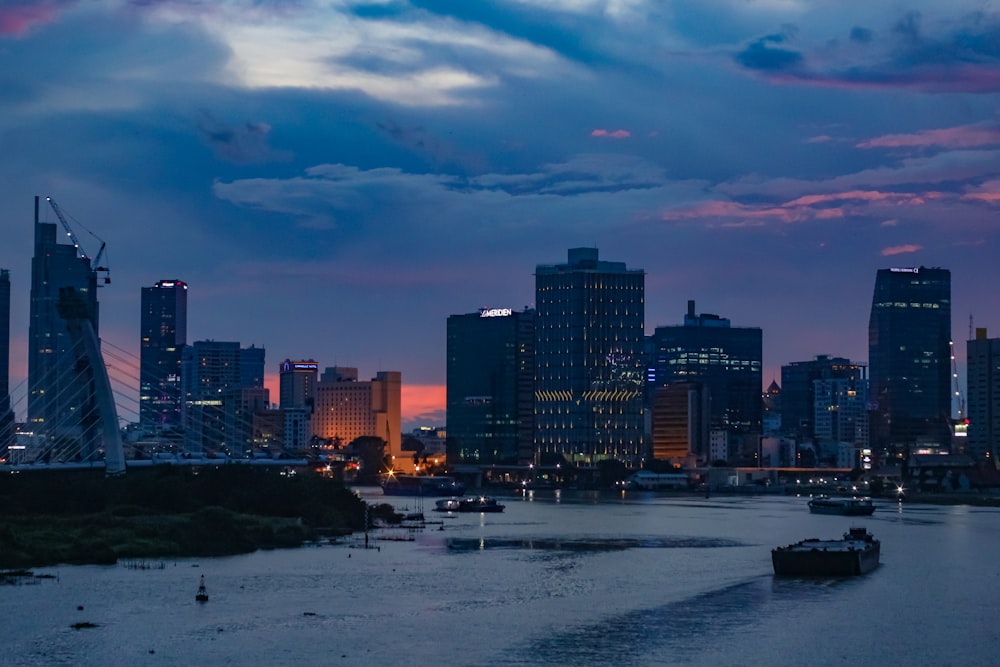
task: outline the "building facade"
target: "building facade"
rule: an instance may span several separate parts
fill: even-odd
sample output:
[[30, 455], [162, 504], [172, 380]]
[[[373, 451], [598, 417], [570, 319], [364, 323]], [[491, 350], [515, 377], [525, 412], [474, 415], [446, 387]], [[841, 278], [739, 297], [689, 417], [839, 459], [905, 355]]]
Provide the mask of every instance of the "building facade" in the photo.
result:
[[762, 428], [762, 334], [761, 328], [732, 327], [729, 320], [712, 314], [695, 315], [695, 301], [689, 301], [683, 325], [657, 327], [652, 336], [648, 376], [653, 388], [667, 386], [675, 383], [697, 381], [704, 385], [708, 393], [710, 429], [728, 433], [732, 448], [725, 460], [742, 459], [748, 462], [757, 454]]
[[540, 459], [561, 456], [580, 466], [587, 467], [612, 458], [637, 466], [645, 456], [643, 403], [644, 270], [628, 269], [623, 262], [600, 261], [597, 248], [570, 248], [567, 263], [536, 267], [535, 448]]
[[312, 435], [311, 424], [318, 373], [318, 364], [313, 360], [294, 361], [287, 359], [282, 362], [279, 372], [279, 406], [284, 418], [284, 437], [283, 448], [287, 451], [302, 452], [308, 450]]
[[976, 461], [991, 461], [996, 465], [1000, 440], [1000, 339], [987, 337], [987, 328], [976, 328], [974, 339], [967, 342], [967, 410], [968, 426], [966, 440], [966, 453]]
[[[801, 441], [810, 441], [815, 438], [816, 400], [816, 380], [848, 379], [851, 385], [859, 389], [858, 384], [862, 378], [867, 384], [867, 368], [846, 358], [818, 355], [813, 360], [790, 363], [781, 367], [781, 422], [783, 434]], [[867, 386], [863, 390], [867, 398]]]
[[14, 443], [15, 433], [15, 421], [9, 394], [10, 338], [10, 278], [8, 269], [0, 269], [0, 459], [7, 459], [8, 447]]
[[[183, 348], [181, 382], [184, 399], [182, 419], [185, 437], [185, 449], [192, 454], [217, 454], [235, 457], [248, 456], [248, 442], [253, 442], [253, 421], [252, 406], [267, 405], [267, 393], [241, 391], [263, 389], [264, 348], [240, 348], [239, 342], [211, 341], [197, 341]], [[244, 381], [258, 383], [245, 386]]]
[[700, 382], [678, 382], [655, 388], [653, 395], [651, 413], [651, 445], [653, 458], [691, 467], [700, 460], [708, 460], [710, 449], [709, 397], [706, 387]]
[[[814, 438], [819, 456], [828, 463], [836, 465], [843, 462], [842, 450], [860, 452], [869, 448], [868, 409], [868, 383], [864, 366], [857, 366], [857, 373], [844, 377], [831, 377], [813, 380], [814, 414], [812, 421]], [[859, 456], [854, 456], [851, 467], [860, 462]]]
[[380, 438], [386, 445], [386, 455], [397, 459], [404, 468], [406, 459], [401, 452], [401, 372], [379, 372], [369, 381], [358, 381], [358, 368], [344, 367], [329, 367], [324, 370], [316, 386], [312, 423], [312, 435], [325, 440], [338, 442], [342, 445], [347, 445], [357, 438], [368, 436]]
[[951, 410], [951, 295], [950, 270], [920, 267], [882, 269], [877, 272], [869, 323], [869, 354], [872, 445], [878, 455], [892, 459], [902, 459], [913, 446], [949, 447], [952, 435]]
[[94, 402], [96, 394], [93, 377], [80, 372], [81, 348], [75, 343], [59, 310], [61, 296], [73, 295], [95, 334], [99, 336], [99, 311], [97, 295], [97, 273], [91, 266], [91, 260], [76, 246], [57, 242], [57, 224], [39, 221], [39, 198], [35, 196], [34, 248], [31, 279], [28, 356], [28, 423], [45, 453], [60, 456], [66, 452], [70, 458], [92, 459], [98, 447], [88, 423], [98, 413]]
[[447, 377], [446, 403], [449, 445], [449, 463], [508, 464], [528, 464], [534, 460], [534, 364], [535, 310], [515, 311], [508, 308], [491, 308], [469, 314], [453, 315], [447, 319]]
[[146, 433], [157, 433], [180, 430], [183, 399], [181, 388], [181, 373], [182, 351], [186, 343], [187, 323], [187, 284], [178, 280], [162, 280], [141, 289], [140, 392], [140, 426]]

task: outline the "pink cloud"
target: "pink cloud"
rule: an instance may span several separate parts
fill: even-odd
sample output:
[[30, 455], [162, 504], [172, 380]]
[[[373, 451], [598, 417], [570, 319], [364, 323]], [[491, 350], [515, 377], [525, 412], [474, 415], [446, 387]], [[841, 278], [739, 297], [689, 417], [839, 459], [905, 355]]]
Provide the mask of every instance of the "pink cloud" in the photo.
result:
[[404, 422], [424, 420], [441, 419], [441, 423], [429, 424], [436, 426], [443, 424], [443, 417], [446, 407], [446, 385], [417, 385], [403, 383], [401, 390], [401, 417]]
[[591, 136], [596, 137], [601, 137], [615, 139], [623, 139], [628, 138], [632, 135], [629, 131], [621, 129], [617, 130], [595, 129], [591, 132]]
[[0, 6], [0, 35], [20, 36], [26, 33], [35, 26], [51, 22], [55, 17], [55, 6], [47, 2], [26, 2], [22, 3]]
[[887, 148], [906, 147], [928, 147], [965, 148], [989, 146], [1000, 144], [1000, 127], [988, 127], [973, 125], [967, 125], [956, 127], [922, 131], [909, 134], [896, 134], [886, 135], [858, 143], [856, 147], [866, 149], [883, 147]]
[[820, 135], [816, 136], [810, 137], [804, 140], [804, 143], [823, 143], [833, 141], [832, 137], [828, 135]]
[[912, 244], [905, 244], [907, 245], [896, 246], [884, 248], [881, 252], [881, 256], [891, 256], [910, 253], [917, 252], [923, 249], [923, 246]]
[[984, 183], [976, 190], [962, 195], [962, 199], [979, 201], [991, 203], [1000, 203], [1000, 180], [992, 180]]

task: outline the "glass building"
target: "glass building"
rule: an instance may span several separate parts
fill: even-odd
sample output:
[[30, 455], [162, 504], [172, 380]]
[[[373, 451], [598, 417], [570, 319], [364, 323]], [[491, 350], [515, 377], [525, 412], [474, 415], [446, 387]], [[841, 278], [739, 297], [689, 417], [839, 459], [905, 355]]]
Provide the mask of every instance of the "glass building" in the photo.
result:
[[[656, 327], [651, 338], [648, 380], [652, 389], [676, 383], [697, 381], [708, 390], [710, 430], [726, 432], [731, 440], [737, 457], [753, 457], [757, 450], [759, 437], [762, 432], [762, 332], [760, 328], [732, 327], [729, 320], [712, 314], [695, 315], [695, 301], [688, 301], [688, 311], [681, 326]], [[694, 451], [703, 462], [709, 459], [709, 452]]]
[[[781, 417], [782, 431], [787, 435], [808, 441], [815, 437], [816, 407], [817, 394], [815, 382], [842, 379], [848, 380], [850, 385], [867, 384], [867, 370], [864, 365], [855, 363], [846, 358], [818, 355], [813, 360], [790, 363], [781, 367]], [[867, 387], [855, 386], [855, 392], [862, 391], [867, 397]]]
[[141, 292], [140, 403], [140, 425], [146, 432], [161, 432], [167, 430], [180, 429], [183, 397], [181, 391], [181, 373], [182, 351], [186, 343], [187, 317], [187, 284], [178, 280], [160, 280], [151, 287], [143, 287]]
[[493, 308], [467, 314], [451, 315], [447, 321], [447, 388], [446, 392], [448, 463], [509, 464], [528, 464], [533, 461], [535, 310], [514, 311], [508, 308]]
[[643, 361], [644, 325], [644, 271], [626, 268], [625, 262], [600, 261], [597, 248], [569, 249], [567, 264], [538, 265], [536, 271], [535, 444], [537, 456], [560, 455], [583, 467], [613, 458], [637, 466], [646, 455], [644, 450]]
[[987, 328], [976, 328], [974, 339], [967, 341], [967, 358], [968, 376], [967, 385], [968, 423], [966, 452], [977, 461], [996, 461], [1000, 439], [1000, 339], [987, 337]]
[[884, 455], [901, 457], [914, 445], [949, 447], [951, 439], [951, 307], [950, 270], [920, 267], [882, 269], [877, 272], [869, 324], [870, 401], [874, 410], [871, 419], [871, 441], [874, 449]]
[[58, 309], [61, 291], [74, 296], [95, 334], [99, 336], [99, 310], [97, 296], [97, 272], [91, 268], [91, 260], [74, 244], [60, 244], [57, 240], [57, 224], [39, 221], [39, 198], [35, 196], [34, 253], [31, 264], [31, 278], [28, 357], [28, 419], [31, 429], [48, 440], [45, 451], [70, 451], [76, 457], [91, 458], [99, 445], [95, 439], [84, 434], [93, 430], [90, 423], [97, 414], [93, 378], [79, 372], [82, 350], [76, 345]]

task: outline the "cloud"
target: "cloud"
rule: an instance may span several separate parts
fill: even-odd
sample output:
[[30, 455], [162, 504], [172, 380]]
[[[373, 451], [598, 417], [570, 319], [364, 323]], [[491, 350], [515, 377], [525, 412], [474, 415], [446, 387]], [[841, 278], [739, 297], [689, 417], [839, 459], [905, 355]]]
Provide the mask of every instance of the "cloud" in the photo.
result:
[[261, 122], [246, 122], [235, 125], [227, 125], [217, 120], [209, 112], [203, 112], [198, 122], [198, 129], [206, 143], [211, 146], [216, 155], [222, 159], [238, 164], [250, 164], [274, 161], [287, 161], [290, 157], [290, 153], [273, 150], [268, 144], [268, 139], [271, 132], [271, 125]]
[[1000, 126], [994, 125], [966, 125], [955, 127], [920, 131], [915, 133], [885, 135], [857, 143], [856, 147], [863, 149], [913, 147], [919, 148], [936, 147], [953, 149], [960, 148], [971, 148], [1000, 145]]
[[735, 60], [748, 69], [768, 71], [773, 72], [793, 70], [801, 66], [805, 60], [801, 53], [778, 47], [774, 45], [783, 43], [786, 39], [785, 35], [776, 34], [763, 37], [753, 42], [735, 56]]
[[401, 388], [401, 414], [403, 422], [415, 425], [443, 426], [445, 422], [446, 402], [446, 385], [427, 385], [406, 383], [404, 377], [404, 382]]
[[22, 36], [37, 26], [52, 22], [55, 18], [59, 7], [69, 3], [50, 0], [43, 0], [35, 2], [16, 2], [8, 4], [0, 5], [0, 36]]
[[923, 250], [923, 246], [912, 244], [907, 244], [905, 245], [889, 247], [883, 249], [880, 254], [883, 256], [894, 256], [896, 255], [914, 253]]
[[613, 139], [623, 139], [631, 137], [631, 132], [623, 129], [615, 130], [599, 129], [595, 129], [591, 132], [591, 136], [596, 137], [601, 137]]
[[990, 180], [979, 185], [962, 195], [962, 199], [990, 203], [995, 203], [1000, 204], [1000, 180]]

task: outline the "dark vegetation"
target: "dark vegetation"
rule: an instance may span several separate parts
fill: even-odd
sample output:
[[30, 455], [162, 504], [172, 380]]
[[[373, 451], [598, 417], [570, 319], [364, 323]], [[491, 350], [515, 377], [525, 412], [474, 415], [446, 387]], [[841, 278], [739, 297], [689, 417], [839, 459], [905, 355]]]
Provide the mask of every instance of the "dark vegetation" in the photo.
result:
[[96, 471], [50, 471], [0, 476], [0, 505], [5, 509], [0, 519], [0, 568], [22, 568], [60, 564], [111, 564], [120, 559], [217, 556], [251, 552], [259, 548], [294, 547], [329, 536], [346, 534], [364, 528], [364, 503], [341, 483], [310, 473], [286, 475], [275, 469], [228, 465], [211, 468], [161, 466], [131, 470], [122, 477], [108, 478]]

